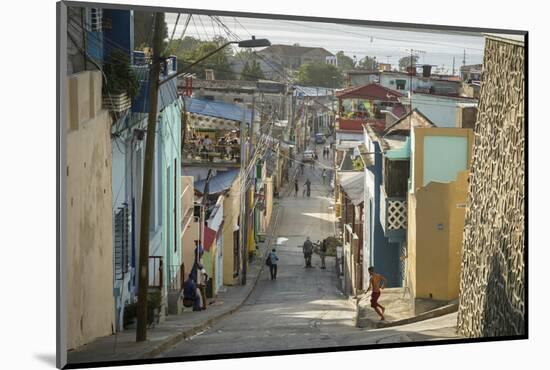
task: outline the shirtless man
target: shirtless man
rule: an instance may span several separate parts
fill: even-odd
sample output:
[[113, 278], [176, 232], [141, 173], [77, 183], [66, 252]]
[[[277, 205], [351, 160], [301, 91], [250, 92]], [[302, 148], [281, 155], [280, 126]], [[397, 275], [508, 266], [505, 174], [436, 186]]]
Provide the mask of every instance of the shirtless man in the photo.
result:
[[377, 313], [381, 318], [381, 320], [385, 320], [384, 316], [385, 308], [378, 303], [379, 298], [381, 293], [380, 291], [387, 285], [387, 281], [385, 277], [381, 275], [374, 272], [374, 267], [368, 267], [369, 276], [370, 274], [369, 286], [366, 292], [367, 292], [372, 288], [373, 291], [371, 297], [371, 305]]

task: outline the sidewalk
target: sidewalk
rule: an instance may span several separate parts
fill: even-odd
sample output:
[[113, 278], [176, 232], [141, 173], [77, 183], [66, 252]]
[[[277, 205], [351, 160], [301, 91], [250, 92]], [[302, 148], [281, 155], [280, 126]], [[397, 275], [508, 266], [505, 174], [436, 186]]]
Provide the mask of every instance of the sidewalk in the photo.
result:
[[[449, 314], [457, 311], [458, 304], [454, 303], [443, 305], [437, 302], [428, 300], [417, 300], [415, 304], [403, 288], [388, 288], [383, 290], [379, 303], [386, 308], [384, 315], [386, 320], [380, 322], [380, 317], [370, 305], [370, 294], [363, 294], [357, 297], [356, 306], [357, 313], [356, 320], [356, 326], [360, 328], [366, 328], [370, 329], [391, 327], [405, 325]], [[416, 314], [415, 309], [414, 305], [416, 305]]]
[[208, 306], [207, 310], [198, 312], [187, 311], [179, 315], [167, 315], [164, 321], [152, 328], [148, 329], [146, 342], [135, 342], [136, 330], [126, 330], [113, 335], [99, 338], [77, 349], [68, 352], [68, 364], [82, 364], [92, 362], [147, 359], [157, 356], [180, 341], [193, 336], [207, 329], [216, 322], [233, 313], [240, 308], [252, 292], [257, 283], [264, 265], [264, 255], [274, 240], [273, 233], [277, 226], [279, 206], [274, 211], [265, 243], [259, 243], [259, 253], [249, 265], [247, 272], [247, 283], [243, 286], [228, 286], [225, 292], [220, 292], [213, 303]]

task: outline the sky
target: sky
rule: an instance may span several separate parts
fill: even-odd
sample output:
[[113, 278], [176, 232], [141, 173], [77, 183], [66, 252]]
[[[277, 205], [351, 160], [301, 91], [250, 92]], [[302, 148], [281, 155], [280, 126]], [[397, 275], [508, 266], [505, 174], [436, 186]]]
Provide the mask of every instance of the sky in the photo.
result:
[[[437, 66], [440, 73], [452, 73], [453, 56], [455, 60], [455, 74], [457, 74], [466, 53], [466, 64], [477, 64], [482, 62], [484, 43], [482, 34], [468, 34], [446, 33], [439, 31], [429, 31], [425, 32], [411, 31], [394, 28], [390, 29], [328, 23], [229, 17], [217, 17], [220, 22], [207, 15], [193, 15], [184, 34], [206, 40], [218, 35], [238, 39], [249, 39], [253, 34], [258, 38], [267, 38], [274, 44], [284, 44], [291, 45], [297, 43], [302, 46], [323, 47], [334, 54], [341, 51], [358, 61], [366, 56], [375, 57], [379, 62], [392, 64], [396, 68], [401, 57], [410, 55], [410, 49], [418, 50], [419, 63]], [[180, 38], [189, 15], [181, 13], [174, 35], [174, 39]], [[168, 34], [170, 38], [176, 24], [177, 14], [167, 14]]]

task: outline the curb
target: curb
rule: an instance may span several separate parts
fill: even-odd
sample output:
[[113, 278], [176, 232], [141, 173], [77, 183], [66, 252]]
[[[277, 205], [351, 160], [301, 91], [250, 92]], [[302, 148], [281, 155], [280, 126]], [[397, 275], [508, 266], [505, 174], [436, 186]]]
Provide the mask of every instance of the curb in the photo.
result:
[[[204, 322], [192, 328], [180, 333], [173, 335], [161, 343], [151, 350], [139, 356], [138, 359], [147, 359], [156, 357], [160, 355], [170, 347], [185, 339], [189, 338], [206, 329], [227, 316], [231, 315], [243, 306], [243, 305], [248, 299], [254, 290], [263, 271], [264, 265], [263, 256], [260, 260], [260, 269], [249, 291], [241, 302], [234, 307], [225, 312], [221, 313], [217, 316], [212, 317]], [[279, 211], [280, 209], [278, 205], [272, 230], [270, 230], [269, 240], [267, 247], [271, 246], [273, 233], [277, 226]]]
[[[454, 303], [448, 305], [431, 310], [416, 316], [392, 322], [385, 323], [371, 320], [367, 318], [363, 319], [374, 326], [372, 329], [384, 328], [389, 327], [400, 326], [418, 322], [449, 314], [458, 311], [458, 303]], [[361, 325], [356, 326], [360, 328], [364, 328], [367, 326]]]

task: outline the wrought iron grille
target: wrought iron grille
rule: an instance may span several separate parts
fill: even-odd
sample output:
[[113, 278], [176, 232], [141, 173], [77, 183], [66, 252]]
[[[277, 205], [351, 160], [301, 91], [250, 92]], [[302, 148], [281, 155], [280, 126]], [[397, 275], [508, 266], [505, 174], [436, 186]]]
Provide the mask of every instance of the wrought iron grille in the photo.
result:
[[129, 244], [130, 218], [129, 209], [127, 203], [125, 202], [121, 208], [120, 206], [115, 214], [115, 223], [114, 228], [115, 234], [114, 238], [115, 266], [115, 277], [118, 281], [124, 279], [125, 274], [128, 273], [129, 265], [129, 259], [130, 249]]

